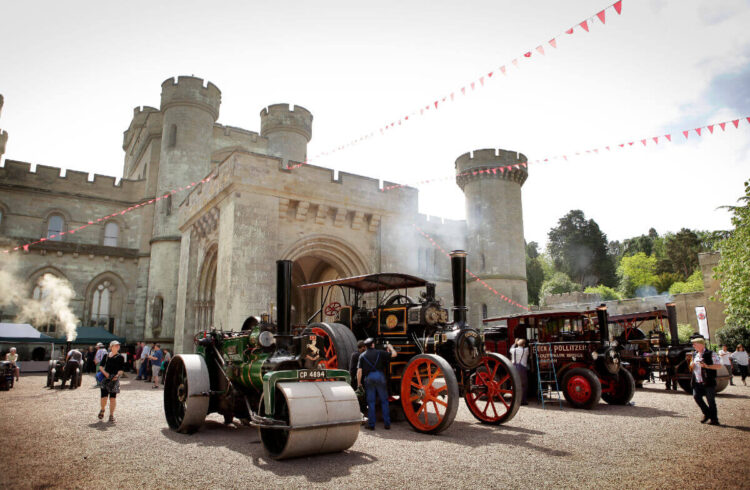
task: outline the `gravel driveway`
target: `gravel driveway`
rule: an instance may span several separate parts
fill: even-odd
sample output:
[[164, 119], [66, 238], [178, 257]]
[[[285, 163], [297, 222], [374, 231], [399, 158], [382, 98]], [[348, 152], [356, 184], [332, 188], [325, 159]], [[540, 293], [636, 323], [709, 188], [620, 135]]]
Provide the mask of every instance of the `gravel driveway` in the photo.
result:
[[210, 416], [202, 430], [191, 436], [174, 433], [167, 428], [162, 409], [162, 391], [132, 377], [123, 381], [115, 425], [97, 420], [99, 389], [92, 389], [93, 376], [87, 374], [80, 390], [44, 389], [45, 375], [24, 375], [14, 389], [0, 393], [0, 488], [207, 488], [288, 488], [331, 487], [360, 488], [491, 487], [536, 488], [544, 487], [671, 488], [683, 486], [750, 487], [750, 387], [730, 386], [716, 399], [722, 428], [699, 424], [700, 412], [689, 395], [665, 391], [662, 384], [648, 384], [634, 396], [635, 406], [618, 407], [602, 403], [593, 411], [551, 408], [544, 410], [537, 403], [523, 408], [509, 424], [496, 427], [477, 424], [462, 401], [455, 423], [439, 437], [415, 433], [406, 422], [397, 423], [387, 432], [379, 422], [376, 432], [362, 430], [356, 444], [346, 452], [278, 462], [266, 458], [255, 429], [223, 425], [217, 415]]

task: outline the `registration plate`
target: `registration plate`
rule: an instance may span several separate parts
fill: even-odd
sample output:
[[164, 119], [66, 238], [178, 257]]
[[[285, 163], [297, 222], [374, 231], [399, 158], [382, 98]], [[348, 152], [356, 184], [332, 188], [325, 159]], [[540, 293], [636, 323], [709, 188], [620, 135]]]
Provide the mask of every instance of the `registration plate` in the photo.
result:
[[306, 369], [302, 370], [297, 370], [299, 380], [320, 380], [325, 379], [326, 375], [326, 370], [318, 369]]

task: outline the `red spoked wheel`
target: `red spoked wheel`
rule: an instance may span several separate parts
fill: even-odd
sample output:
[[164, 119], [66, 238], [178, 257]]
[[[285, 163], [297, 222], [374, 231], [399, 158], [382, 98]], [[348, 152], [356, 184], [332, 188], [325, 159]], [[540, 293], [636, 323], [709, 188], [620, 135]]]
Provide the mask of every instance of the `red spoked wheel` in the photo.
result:
[[412, 358], [405, 368], [401, 384], [401, 392], [400, 396], [404, 413], [407, 419], [414, 429], [420, 432], [433, 434], [441, 432], [450, 426], [455, 418], [458, 406], [459, 391], [455, 374], [449, 363], [440, 356], [429, 354], [421, 354]]
[[598, 378], [594, 372], [588, 369], [580, 368], [572, 368], [563, 377], [562, 381], [563, 393], [567, 401], [574, 407], [579, 408], [591, 409], [599, 403], [602, 393], [602, 387]]
[[467, 406], [474, 417], [482, 423], [497, 425], [512, 419], [520, 408], [522, 386], [520, 376], [509, 360], [500, 354], [488, 353], [481, 360], [480, 364], [472, 373], [470, 379], [470, 387], [466, 390], [465, 399]]
[[325, 306], [324, 313], [327, 316], [334, 316], [339, 312], [341, 308], [341, 304], [338, 302], [334, 301]]
[[344, 369], [348, 370], [348, 365], [351, 354], [357, 350], [356, 345], [356, 339], [353, 333], [344, 325], [333, 323], [312, 323], [304, 330], [303, 334], [315, 334], [321, 338], [323, 346], [320, 353], [321, 360], [319, 366], [326, 369]]

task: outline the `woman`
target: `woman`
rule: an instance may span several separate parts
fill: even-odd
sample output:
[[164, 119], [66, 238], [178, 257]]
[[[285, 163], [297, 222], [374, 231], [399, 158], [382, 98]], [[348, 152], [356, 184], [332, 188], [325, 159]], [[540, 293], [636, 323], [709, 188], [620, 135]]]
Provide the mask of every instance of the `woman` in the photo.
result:
[[105, 379], [102, 383], [101, 388], [101, 404], [98, 418], [103, 419], [107, 402], [107, 398], [109, 398], [110, 413], [109, 422], [114, 423], [115, 419], [114, 414], [116, 406], [116, 397], [120, 390], [119, 379], [123, 373], [125, 362], [123, 356], [119, 353], [120, 343], [114, 339], [110, 344], [110, 351], [107, 356], [102, 359], [99, 368]]
[[735, 352], [730, 355], [731, 359], [733, 359], [737, 364], [739, 368], [743, 384], [747, 387], [746, 379], [748, 375], [748, 355], [744, 348], [742, 344], [738, 344]]
[[93, 346], [89, 346], [86, 354], [85, 367], [84, 372], [89, 373], [96, 373], [96, 365], [94, 360], [95, 356], [95, 351]]
[[529, 349], [526, 345], [525, 339], [519, 337], [510, 351], [513, 365], [519, 374], [521, 379], [522, 397], [521, 405], [528, 405], [527, 399], [528, 393], [528, 369]]

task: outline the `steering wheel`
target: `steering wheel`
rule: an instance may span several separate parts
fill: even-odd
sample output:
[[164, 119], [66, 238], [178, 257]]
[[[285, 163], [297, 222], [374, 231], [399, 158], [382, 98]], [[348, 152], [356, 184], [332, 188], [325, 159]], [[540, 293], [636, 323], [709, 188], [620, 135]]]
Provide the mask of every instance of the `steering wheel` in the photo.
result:
[[334, 316], [341, 309], [341, 305], [339, 302], [335, 301], [330, 303], [325, 307], [324, 312], [326, 316]]
[[416, 304], [410, 297], [405, 295], [398, 294], [391, 297], [385, 302], [384, 306], [391, 306], [395, 304], [400, 305], [405, 305]]

